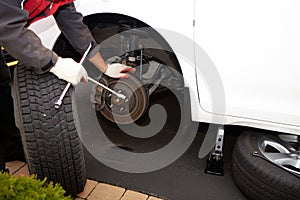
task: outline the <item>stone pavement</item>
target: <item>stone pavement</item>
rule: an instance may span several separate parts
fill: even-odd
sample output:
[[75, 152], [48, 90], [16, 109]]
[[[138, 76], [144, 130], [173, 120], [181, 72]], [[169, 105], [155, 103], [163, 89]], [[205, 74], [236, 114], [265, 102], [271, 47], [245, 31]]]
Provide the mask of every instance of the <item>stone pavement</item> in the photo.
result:
[[[77, 198], [73, 199], [75, 200], [162, 200], [162, 199], [151, 196], [148, 195], [123, 188], [102, 183], [92, 180], [87, 180], [87, 182], [85, 188], [83, 192], [77, 195]], [[15, 176], [30, 176], [29, 171], [27, 165], [23, 162], [17, 161], [14, 161], [6, 163], [6, 167], [10, 170], [10, 174], [14, 175]]]

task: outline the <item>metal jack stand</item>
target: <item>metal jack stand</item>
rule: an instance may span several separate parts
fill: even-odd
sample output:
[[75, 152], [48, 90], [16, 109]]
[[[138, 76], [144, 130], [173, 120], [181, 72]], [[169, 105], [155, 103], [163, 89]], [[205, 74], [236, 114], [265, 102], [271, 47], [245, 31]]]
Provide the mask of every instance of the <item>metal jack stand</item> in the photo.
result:
[[219, 126], [218, 129], [217, 134], [215, 147], [211, 153], [210, 154], [208, 159], [207, 160], [207, 165], [205, 171], [205, 173], [209, 174], [222, 176], [224, 175], [223, 164], [223, 155], [222, 150], [223, 146], [224, 134], [224, 128], [223, 126]]

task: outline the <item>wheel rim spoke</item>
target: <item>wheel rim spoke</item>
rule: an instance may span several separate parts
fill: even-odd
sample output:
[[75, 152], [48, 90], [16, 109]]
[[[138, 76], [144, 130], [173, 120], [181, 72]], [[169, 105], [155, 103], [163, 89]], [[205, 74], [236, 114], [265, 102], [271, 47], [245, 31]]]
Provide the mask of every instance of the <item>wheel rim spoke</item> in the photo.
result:
[[268, 145], [276, 149], [278, 152], [283, 153], [290, 154], [293, 148], [289, 145], [284, 145], [280, 144], [277, 142], [267, 139], [266, 138], [263, 142], [263, 148], [261, 149], [265, 150]]
[[285, 165], [289, 165], [294, 167], [299, 168], [299, 161], [296, 159], [292, 158], [289, 154], [277, 153], [265, 153], [265, 156], [272, 161], [277, 164], [285, 166]]
[[263, 138], [259, 143], [259, 148], [264, 157], [271, 161], [273, 163], [288, 170], [289, 171], [300, 174], [300, 163], [299, 152], [298, 152], [288, 143], [283, 141], [280, 143], [269, 138]]

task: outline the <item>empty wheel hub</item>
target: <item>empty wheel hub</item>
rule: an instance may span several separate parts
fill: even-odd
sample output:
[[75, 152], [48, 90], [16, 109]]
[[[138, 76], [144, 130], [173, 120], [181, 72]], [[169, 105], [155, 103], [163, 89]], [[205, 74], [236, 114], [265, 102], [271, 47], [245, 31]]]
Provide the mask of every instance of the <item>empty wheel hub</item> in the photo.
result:
[[107, 95], [106, 100], [109, 106], [112, 110], [114, 112], [118, 113], [123, 112], [124, 114], [129, 111], [130, 106], [128, 97], [120, 90], [117, 92], [126, 96], [126, 99], [122, 99], [118, 97], [115, 95], [111, 94], [111, 93]]
[[[104, 92], [100, 93], [101, 97], [100, 99], [104, 100], [102, 109], [97, 109], [97, 105], [96, 107], [96, 111], [101, 113], [105, 118], [115, 123], [124, 124], [129, 124], [139, 119], [145, 112], [148, 106], [148, 95], [143, 85], [140, 80], [136, 77], [130, 73], [130, 77], [125, 79], [112, 79], [108, 77], [105, 77], [106, 79], [107, 86], [117, 92], [126, 96], [126, 99], [122, 99], [111, 93], [103, 91]], [[95, 97], [96, 105], [99, 97], [99, 93]]]

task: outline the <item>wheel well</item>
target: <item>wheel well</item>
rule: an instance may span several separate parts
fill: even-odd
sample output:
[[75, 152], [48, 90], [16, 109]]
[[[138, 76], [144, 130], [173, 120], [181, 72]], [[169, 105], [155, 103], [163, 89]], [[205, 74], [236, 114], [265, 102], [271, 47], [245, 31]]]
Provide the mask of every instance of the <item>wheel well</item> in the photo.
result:
[[[83, 22], [88, 26], [92, 33], [98, 44], [101, 44], [101, 48], [105, 46], [103, 42], [108, 40], [112, 37], [122, 32], [120, 21], [133, 25], [137, 29], [141, 29], [146, 30], [149, 34], [149, 38], [145, 39], [146, 45], [145, 53], [157, 58], [162, 61], [167, 65], [173, 68], [182, 75], [182, 70], [175, 54], [170, 46], [167, 42], [155, 29], [151, 27], [147, 24], [139, 20], [132, 17], [120, 14], [110, 13], [101, 13], [99, 14], [95, 14], [84, 17]], [[62, 33], [58, 38], [53, 48], [54, 51], [59, 55], [63, 57], [70, 57], [79, 62], [81, 55], [77, 52], [74, 49], [71, 45]], [[116, 46], [120, 45], [117, 40], [112, 40], [111, 45]], [[151, 48], [147, 48], [147, 42], [151, 44]], [[105, 59], [107, 55], [103, 55]]]

